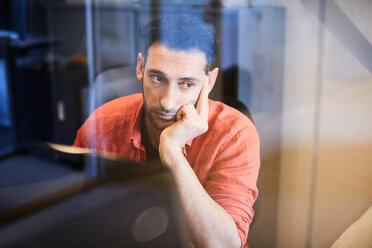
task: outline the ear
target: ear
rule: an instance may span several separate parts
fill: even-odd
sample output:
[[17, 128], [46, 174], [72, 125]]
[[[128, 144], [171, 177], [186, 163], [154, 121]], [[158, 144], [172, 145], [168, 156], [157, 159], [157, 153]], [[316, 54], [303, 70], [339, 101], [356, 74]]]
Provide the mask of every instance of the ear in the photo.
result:
[[144, 71], [145, 65], [145, 61], [143, 56], [142, 53], [138, 53], [137, 59], [136, 72], [137, 77], [140, 82], [142, 82], [144, 77]]
[[219, 69], [220, 68], [216, 67], [214, 69], [208, 72], [208, 85], [209, 87], [208, 92], [211, 92], [214, 86], [218, 75]]

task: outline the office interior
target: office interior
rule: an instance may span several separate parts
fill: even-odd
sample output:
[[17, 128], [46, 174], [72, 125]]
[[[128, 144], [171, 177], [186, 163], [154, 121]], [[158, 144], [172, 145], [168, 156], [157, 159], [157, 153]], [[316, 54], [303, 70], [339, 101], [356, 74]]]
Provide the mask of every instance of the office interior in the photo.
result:
[[[16, 0], [0, 0], [0, 138], [0, 196], [0, 211], [5, 212], [43, 195], [53, 195], [63, 180], [79, 183], [87, 175], [52, 163], [19, 155], [19, 151], [32, 142], [39, 144], [47, 142], [69, 146], [73, 144], [76, 132], [90, 113], [105, 102], [117, 97], [141, 92], [141, 86], [135, 75], [136, 56], [143, 46], [136, 30], [152, 18], [170, 14], [190, 13], [215, 26], [218, 40], [216, 65], [220, 68], [219, 78], [209, 98], [216, 100], [235, 99], [243, 103], [249, 110], [260, 137], [261, 145], [261, 166], [258, 184], [260, 193], [255, 206], [255, 216], [248, 235], [249, 247], [308, 248], [331, 247], [352, 224], [361, 219], [366, 211], [372, 211], [372, 97], [372, 2], [368, 0], [171, 0]], [[372, 221], [369, 217], [368, 223], [348, 238], [362, 240], [370, 234]], [[17, 191], [20, 186], [39, 192]], [[4, 231], [10, 224], [0, 227]], [[96, 172], [89, 172], [92, 177]]]

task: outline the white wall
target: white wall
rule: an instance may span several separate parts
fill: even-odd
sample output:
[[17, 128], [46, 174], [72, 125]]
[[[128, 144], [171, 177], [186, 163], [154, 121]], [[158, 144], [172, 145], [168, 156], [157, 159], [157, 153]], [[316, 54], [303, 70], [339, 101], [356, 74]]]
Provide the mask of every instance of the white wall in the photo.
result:
[[[346, 228], [372, 204], [372, 113], [372, 75], [337, 38], [331, 31], [322, 24], [314, 13], [299, 1], [292, 0], [284, 3], [287, 9], [286, 53], [283, 104], [283, 116], [280, 179], [277, 238], [277, 247], [329, 247]], [[372, 40], [372, 27], [371, 2], [366, 0], [350, 1], [336, 1], [341, 8], [367, 39]]]

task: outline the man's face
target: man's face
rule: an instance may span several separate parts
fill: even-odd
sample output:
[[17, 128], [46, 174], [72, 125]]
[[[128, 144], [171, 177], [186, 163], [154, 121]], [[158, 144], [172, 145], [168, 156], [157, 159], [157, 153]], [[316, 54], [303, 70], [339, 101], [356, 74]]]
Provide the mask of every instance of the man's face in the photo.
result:
[[149, 49], [146, 64], [142, 73], [143, 91], [144, 104], [147, 120], [156, 130], [162, 130], [172, 124], [176, 121], [176, 114], [180, 107], [191, 102], [195, 105], [198, 99], [202, 85], [207, 76], [205, 72], [206, 60], [204, 53], [198, 51], [192, 52], [179, 51], [170, 49], [159, 43], [154, 43]]

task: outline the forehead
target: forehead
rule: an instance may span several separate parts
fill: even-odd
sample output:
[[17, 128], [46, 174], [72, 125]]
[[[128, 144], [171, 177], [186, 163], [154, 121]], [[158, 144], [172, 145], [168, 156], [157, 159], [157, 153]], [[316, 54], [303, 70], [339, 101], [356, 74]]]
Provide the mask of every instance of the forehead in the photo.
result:
[[186, 74], [190, 73], [195, 74], [205, 74], [205, 69], [207, 64], [206, 57], [204, 53], [196, 50], [194, 51], [184, 51], [171, 49], [165, 46], [160, 43], [154, 43], [149, 49], [146, 64], [146, 69], [154, 69], [159, 70], [167, 74], [181, 73]]

